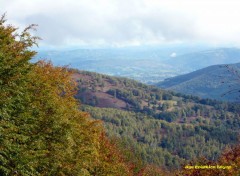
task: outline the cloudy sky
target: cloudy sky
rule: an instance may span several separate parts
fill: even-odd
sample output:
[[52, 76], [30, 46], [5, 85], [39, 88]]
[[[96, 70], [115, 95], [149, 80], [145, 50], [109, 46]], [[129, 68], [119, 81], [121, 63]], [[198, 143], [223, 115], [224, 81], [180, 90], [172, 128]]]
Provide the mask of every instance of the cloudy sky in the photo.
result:
[[8, 23], [12, 24], [21, 28], [33, 23], [39, 25], [37, 33], [42, 39], [40, 46], [90, 46], [118, 46], [147, 45], [179, 43], [204, 43], [213, 45], [234, 46], [240, 46], [240, 0], [54, 0], [0, 0], [0, 14], [7, 13]]

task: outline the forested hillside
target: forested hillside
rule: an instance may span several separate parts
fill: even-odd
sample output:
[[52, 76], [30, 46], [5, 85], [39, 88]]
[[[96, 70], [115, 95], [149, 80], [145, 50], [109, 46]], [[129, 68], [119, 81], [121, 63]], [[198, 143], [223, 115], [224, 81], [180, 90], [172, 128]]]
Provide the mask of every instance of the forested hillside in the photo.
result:
[[239, 118], [240, 106], [237, 104], [220, 102], [208, 99], [201, 99], [197, 97], [184, 95], [162, 90], [152, 86], [148, 86], [138, 82], [124, 78], [119, 78], [88, 72], [75, 70], [73, 77], [78, 83], [79, 90], [76, 98], [80, 100], [82, 104], [82, 110], [90, 113], [93, 118], [103, 120], [109, 136], [113, 137], [117, 137], [133, 147], [135, 152], [140, 155], [144, 163], [151, 163], [162, 166], [168, 169], [173, 169], [180, 168], [181, 164], [200, 157], [205, 157], [213, 161], [217, 159], [224, 148], [238, 143], [238, 139], [240, 124], [240, 116]]
[[[237, 175], [239, 163], [239, 146], [231, 147], [236, 144], [239, 131], [239, 105], [224, 103], [176, 94], [145, 85], [128, 79], [116, 78], [88, 72], [81, 72], [71, 69], [53, 66], [50, 62], [40, 61], [36, 63], [29, 62], [36, 53], [30, 49], [37, 43], [38, 37], [32, 37], [28, 30], [34, 29], [34, 24], [28, 27], [19, 34], [14, 26], [6, 25], [4, 15], [0, 20], [0, 176], [107, 176], [126, 176], [191, 175], [196, 175], [194, 170], [184, 170], [182, 165], [194, 160], [208, 163], [231, 164], [232, 170], [216, 170], [215, 174]], [[225, 147], [228, 147], [219, 159], [217, 158]], [[205, 160], [196, 158], [205, 156]], [[200, 174], [206, 176], [205, 171]]]
[[235, 102], [239, 102], [239, 94], [238, 89], [240, 81], [239, 78], [240, 64], [239, 63], [235, 64], [221, 65], [216, 65], [212, 66], [199, 70], [184, 75], [173, 77], [174, 78], [169, 78], [155, 85], [163, 89], [171, 90], [182, 93], [191, 95], [195, 95], [204, 98], [208, 98], [227, 101]]

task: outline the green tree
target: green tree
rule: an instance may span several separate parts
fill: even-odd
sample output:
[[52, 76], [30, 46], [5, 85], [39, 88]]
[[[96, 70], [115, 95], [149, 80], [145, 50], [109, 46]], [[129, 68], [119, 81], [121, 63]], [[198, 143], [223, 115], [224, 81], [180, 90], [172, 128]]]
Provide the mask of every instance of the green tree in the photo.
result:
[[36, 53], [28, 49], [35, 44], [37, 38], [30, 35], [28, 31], [34, 26], [27, 27], [21, 34], [16, 34], [16, 28], [4, 24], [4, 16], [0, 21], [0, 98], [0, 175], [14, 175], [19, 176], [36, 175], [89, 175], [93, 173], [96, 175], [129, 175], [128, 168], [117, 149], [109, 144], [109, 142], [99, 121], [91, 120], [88, 114], [80, 111], [77, 101], [73, 96], [76, 92], [76, 85], [71, 76], [72, 73], [65, 68], [55, 67], [50, 63], [41, 61], [33, 65], [29, 61]]
[[[27, 91], [27, 87], [29, 80], [27, 77], [30, 71], [32, 66], [28, 61], [35, 55], [34, 51], [28, 49], [36, 43], [37, 37], [32, 37], [28, 31], [34, 27], [33, 25], [29, 26], [20, 34], [16, 33], [17, 28], [10, 25], [5, 25], [5, 18], [4, 14], [0, 20], [0, 98], [0, 135], [0, 171], [1, 175], [17, 174], [19, 169], [24, 171], [26, 166], [25, 164], [29, 161], [27, 156], [23, 156], [23, 154], [26, 149], [26, 142], [28, 141], [27, 128], [29, 128], [29, 124], [26, 122], [25, 130], [23, 130], [23, 121], [28, 122], [32, 121], [34, 119], [27, 119], [22, 116], [24, 112], [30, 97], [29, 93]], [[30, 174], [34, 170], [30, 168], [25, 172]]]

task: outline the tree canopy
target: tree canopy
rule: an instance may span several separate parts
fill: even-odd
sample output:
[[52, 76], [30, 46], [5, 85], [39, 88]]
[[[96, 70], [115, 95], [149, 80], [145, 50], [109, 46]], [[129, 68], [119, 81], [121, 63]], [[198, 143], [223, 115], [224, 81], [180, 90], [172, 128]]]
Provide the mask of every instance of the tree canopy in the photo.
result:
[[26, 28], [22, 33], [18, 33], [16, 28], [10, 25], [5, 24], [6, 21], [3, 15], [0, 21], [0, 124], [0, 175], [74, 175], [129, 175], [130, 172], [121, 155], [113, 144], [108, 140], [102, 127], [101, 122], [91, 119], [87, 113], [79, 111], [79, 105], [72, 95], [75, 93], [75, 84], [70, 76], [71, 74], [66, 68], [54, 67], [51, 63], [42, 61], [33, 64], [29, 62], [35, 54], [30, 48], [37, 43], [38, 37], [31, 36], [29, 30], [33, 29], [33, 25]]

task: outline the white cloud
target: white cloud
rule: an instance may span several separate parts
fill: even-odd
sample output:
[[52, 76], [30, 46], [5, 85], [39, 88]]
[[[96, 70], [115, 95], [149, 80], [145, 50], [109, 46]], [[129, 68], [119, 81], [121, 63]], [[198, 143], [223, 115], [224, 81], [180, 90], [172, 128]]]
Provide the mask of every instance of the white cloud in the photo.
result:
[[172, 53], [171, 53], [170, 57], [174, 58], [178, 55], [174, 52]]
[[116, 46], [133, 45], [179, 42], [202, 42], [220, 44], [231, 44], [240, 45], [240, 24], [238, 21], [240, 17], [240, 1], [234, 0], [213, 0], [209, 1], [203, 0], [196, 0], [192, 1], [188, 0], [116, 0], [60, 0], [56, 1], [42, 0], [36, 0], [32, 1], [26, 0], [0, 0], [1, 8], [0, 13], [7, 12], [8, 22], [18, 26], [23, 27], [33, 23], [39, 24], [37, 35], [43, 38], [43, 43], [50, 45], [112, 45]]

